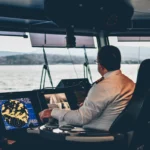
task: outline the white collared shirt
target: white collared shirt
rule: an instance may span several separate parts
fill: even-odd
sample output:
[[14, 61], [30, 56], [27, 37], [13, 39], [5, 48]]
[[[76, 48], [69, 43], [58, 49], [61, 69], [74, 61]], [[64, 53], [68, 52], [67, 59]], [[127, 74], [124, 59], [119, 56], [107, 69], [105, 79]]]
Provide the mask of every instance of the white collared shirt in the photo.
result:
[[83, 128], [88, 128], [108, 131], [110, 127], [119, 114], [121, 113], [128, 103], [132, 96], [135, 86], [135, 85], [132, 80], [129, 79], [129, 78], [122, 74], [120, 70], [116, 70], [116, 71], [109, 72], [104, 75], [104, 80], [96, 84], [96, 82], [90, 90], [86, 98], [82, 107], [81, 107], [77, 110], [61, 110], [57, 108], [54, 108], [52, 112], [52, 117], [58, 119], [59, 121], [60, 126], [66, 124], [77, 125], [85, 127]]

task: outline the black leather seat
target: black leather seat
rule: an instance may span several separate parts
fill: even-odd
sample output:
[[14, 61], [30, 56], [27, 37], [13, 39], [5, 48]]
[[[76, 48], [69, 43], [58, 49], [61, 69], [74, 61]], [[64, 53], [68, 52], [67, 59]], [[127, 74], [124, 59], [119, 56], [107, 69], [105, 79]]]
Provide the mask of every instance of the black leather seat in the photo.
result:
[[122, 133], [125, 135], [126, 135], [128, 142], [128, 149], [135, 150], [136, 150], [139, 148], [143, 148], [146, 146], [148, 146], [146, 141], [147, 141], [149, 134], [149, 130], [150, 110], [150, 59], [146, 59], [148, 60], [144, 60], [141, 64], [138, 72], [137, 81], [134, 93], [132, 98], [127, 106], [124, 110], [117, 118], [112, 125], [110, 129], [110, 132], [113, 133]]

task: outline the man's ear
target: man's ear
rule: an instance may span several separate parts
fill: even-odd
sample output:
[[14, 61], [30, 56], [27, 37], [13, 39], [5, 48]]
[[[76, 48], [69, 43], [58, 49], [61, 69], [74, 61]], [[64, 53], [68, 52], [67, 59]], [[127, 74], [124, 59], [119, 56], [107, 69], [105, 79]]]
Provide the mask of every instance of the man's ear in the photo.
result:
[[103, 71], [105, 68], [103, 65], [99, 64], [99, 66]]
[[101, 68], [105, 73], [109, 71], [102, 65], [101, 64]]

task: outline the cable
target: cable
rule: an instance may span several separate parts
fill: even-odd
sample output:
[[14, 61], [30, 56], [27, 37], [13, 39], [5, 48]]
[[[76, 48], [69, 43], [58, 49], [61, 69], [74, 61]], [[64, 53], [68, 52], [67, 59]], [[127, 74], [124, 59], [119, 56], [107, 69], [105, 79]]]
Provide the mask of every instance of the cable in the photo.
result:
[[33, 26], [45, 24], [49, 24], [48, 23], [57, 27], [58, 27], [57, 24], [56, 24], [52, 21], [40, 21], [42, 22], [38, 22], [31, 24]]
[[84, 47], [84, 51], [85, 61], [86, 67], [85, 65], [86, 69], [85, 67], [86, 73], [86, 75], [88, 79], [88, 75], [89, 73], [89, 77], [91, 81], [91, 83], [93, 83], [92, 78], [91, 70], [90, 70], [88, 57], [87, 54], [85, 46]]
[[47, 20], [48, 19], [50, 21], [52, 21], [52, 24], [59, 28], [59, 25], [51, 20], [48, 16], [45, 16]]
[[73, 65], [73, 67], [77, 77], [78, 79], [78, 75], [77, 72], [75, 68], [75, 65], [74, 65], [72, 57], [68, 48], [67, 48], [69, 55]]

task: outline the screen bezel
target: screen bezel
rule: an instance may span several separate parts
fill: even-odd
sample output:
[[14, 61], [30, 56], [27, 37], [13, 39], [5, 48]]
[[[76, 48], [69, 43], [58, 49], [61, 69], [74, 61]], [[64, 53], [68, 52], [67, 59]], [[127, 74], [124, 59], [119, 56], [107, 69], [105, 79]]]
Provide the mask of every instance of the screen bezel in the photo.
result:
[[[59, 89], [44, 89], [38, 92], [40, 92], [40, 96], [41, 94], [43, 98], [41, 99], [44, 99], [44, 100], [46, 104], [47, 105], [47, 100], [45, 98], [45, 95], [50, 94], [57, 94], [61, 93], [65, 94], [66, 97], [70, 107], [70, 104], [68, 100], [68, 97], [67, 97], [65, 88], [61, 88]], [[49, 106], [47, 106], [47, 107], [48, 107]], [[71, 107], [70, 108], [71, 110]]]
[[77, 97], [76, 96], [74, 92], [75, 91], [79, 91], [77, 90], [81, 91], [85, 91], [86, 90], [81, 88], [83, 87], [79, 86], [71, 86], [73, 87], [63, 88], [49, 89], [44, 89], [39, 92], [41, 93], [43, 98], [41, 98], [45, 100], [45, 104], [46, 102], [46, 100], [44, 96], [46, 94], [52, 94], [63, 93], [65, 94], [71, 110], [77, 110], [79, 108], [78, 103]]
[[[39, 107], [37, 107], [38, 103], [38, 100], [36, 96], [36, 92], [34, 91], [28, 91], [24, 92], [19, 92], [5, 93], [1, 93], [0, 96], [0, 101], [3, 100], [17, 99], [22, 98], [29, 98], [31, 102], [33, 109], [35, 113], [35, 115], [38, 121], [38, 125], [37, 126], [33, 126], [35, 127], [39, 126], [41, 123], [38, 113], [38, 111]], [[5, 126], [1, 113], [0, 114], [0, 126], [3, 128], [0, 128], [0, 132], [1, 130], [3, 133], [11, 131], [20, 130], [25, 130], [29, 127], [15, 129], [9, 130], [6, 129]]]

